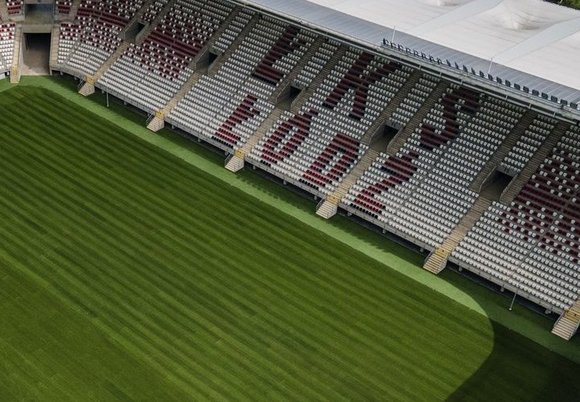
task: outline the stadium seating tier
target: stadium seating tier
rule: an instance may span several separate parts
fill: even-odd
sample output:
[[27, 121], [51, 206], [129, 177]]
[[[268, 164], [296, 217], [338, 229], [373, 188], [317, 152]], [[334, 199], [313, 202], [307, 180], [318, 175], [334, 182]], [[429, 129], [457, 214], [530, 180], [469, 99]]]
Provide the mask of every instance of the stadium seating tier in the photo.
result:
[[[62, 69], [82, 77], [94, 74], [124, 42], [120, 35], [131, 21], [141, 21], [145, 33], [137, 43], [130, 43], [98, 81], [98, 86], [151, 114], [167, 109], [166, 122], [192, 135], [203, 139], [231, 153], [250, 144], [246, 158], [249, 162], [322, 198], [332, 195], [372, 146], [371, 129], [382, 122], [379, 117], [388, 109], [390, 123], [411, 133], [397, 152], [390, 155], [385, 148], [339, 201], [341, 206], [360, 217], [430, 249], [439, 248], [480, 196], [469, 187], [526, 116], [527, 108], [454, 82], [435, 92], [442, 79], [385, 57], [347, 46], [306, 29], [220, 0], [133, 1], [109, 0], [82, 0], [75, 21], [61, 22], [57, 61]], [[560, 313], [571, 306], [580, 296], [580, 241], [578, 237], [580, 170], [580, 131], [573, 125], [509, 205], [494, 202], [451, 254], [451, 260]], [[528, 121], [514, 145], [496, 167], [500, 173], [517, 178], [560, 123], [557, 118], [539, 113]], [[15, 24], [0, 25], [0, 60], [5, 71], [11, 69]], [[282, 109], [276, 97], [291, 85], [301, 90], [297, 99]], [[196, 59], [211, 52], [217, 58], [208, 72], [196, 70]], [[72, 1], [57, 1], [56, 13], [69, 14]], [[192, 77], [194, 81], [173, 106], [167, 107]], [[22, 2], [8, 2], [10, 10], [18, 10]], [[419, 123], [408, 127], [423, 107]]]

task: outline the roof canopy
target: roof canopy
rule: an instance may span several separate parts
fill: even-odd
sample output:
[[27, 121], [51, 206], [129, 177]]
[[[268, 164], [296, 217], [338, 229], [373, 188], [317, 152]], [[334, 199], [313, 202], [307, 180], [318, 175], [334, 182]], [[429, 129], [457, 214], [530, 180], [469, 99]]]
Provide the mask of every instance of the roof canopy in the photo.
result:
[[559, 6], [539, 0], [299, 0], [242, 0], [238, 2], [254, 5], [264, 9], [375, 48], [383, 43], [383, 39], [419, 54], [441, 60], [451, 66], [500, 82], [535, 94], [567, 103], [580, 103], [580, 11]]

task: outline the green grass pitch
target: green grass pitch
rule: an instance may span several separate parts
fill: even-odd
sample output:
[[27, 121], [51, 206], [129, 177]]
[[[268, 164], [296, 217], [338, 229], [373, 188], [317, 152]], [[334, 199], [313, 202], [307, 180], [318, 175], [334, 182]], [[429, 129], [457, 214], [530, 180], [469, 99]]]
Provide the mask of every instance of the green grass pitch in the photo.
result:
[[32, 87], [18, 87], [0, 94], [3, 119], [0, 131], [0, 401], [147, 401], [446, 401], [580, 401], [580, 366], [401, 274], [313, 228], [149, 144], [50, 91]]

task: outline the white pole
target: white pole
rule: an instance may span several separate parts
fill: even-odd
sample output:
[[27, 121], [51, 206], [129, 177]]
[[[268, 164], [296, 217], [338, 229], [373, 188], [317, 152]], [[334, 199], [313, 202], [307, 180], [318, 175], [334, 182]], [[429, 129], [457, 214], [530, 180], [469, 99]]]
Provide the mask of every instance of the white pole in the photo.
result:
[[108, 87], [108, 83], [106, 78], [104, 79], [105, 85], [106, 101], [106, 105], [108, 109], [109, 107], [109, 100]]
[[509, 311], [512, 311], [516, 297], [517, 297], [517, 293], [514, 293], [514, 295], [511, 302], [509, 309]]
[[393, 30], [392, 34], [391, 43], [394, 43], [396, 28], [396, 26], [393, 26]]
[[490, 62], [487, 73], [488, 75], [490, 74], [493, 63], [493, 56], [490, 60]]

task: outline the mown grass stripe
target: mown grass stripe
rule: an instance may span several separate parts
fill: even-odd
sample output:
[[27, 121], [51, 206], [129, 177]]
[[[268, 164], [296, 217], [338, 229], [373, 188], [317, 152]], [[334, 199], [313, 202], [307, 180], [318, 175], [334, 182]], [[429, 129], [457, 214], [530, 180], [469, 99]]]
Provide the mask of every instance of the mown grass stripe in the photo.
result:
[[[488, 320], [389, 270], [377, 262], [188, 165], [79, 108], [44, 90], [25, 88], [18, 101], [4, 106], [11, 117], [0, 134], [0, 239], [0, 278], [14, 279], [21, 272], [40, 284], [39, 296], [48, 291], [109, 337], [120, 349], [166, 379], [167, 386], [187, 391], [193, 399], [254, 401], [259, 400], [444, 400], [453, 392], [467, 400], [501, 400], [495, 390], [505, 389], [511, 401], [540, 390], [500, 368], [491, 378], [500, 385], [481, 394], [471, 387], [456, 389], [482, 364], [493, 346], [493, 331]], [[57, 387], [81, 376], [30, 338], [31, 350], [41, 350], [30, 357], [45, 362], [32, 378], [49, 369], [51, 360], [59, 377], [49, 384], [55, 399], [64, 393], [78, 400], [81, 385], [60, 392]], [[134, 378], [110, 380], [110, 368], [90, 369], [96, 391], [113, 399], [142, 394]], [[547, 372], [534, 360], [527, 372], [532, 379]], [[13, 338], [19, 329], [0, 330], [0, 341]], [[13, 295], [0, 292], [0, 299], [14, 300], [24, 289]], [[40, 331], [49, 325], [39, 321], [31, 326]], [[21, 350], [0, 351], [13, 359]], [[58, 336], [59, 327], [51, 327], [51, 338]], [[20, 382], [33, 388], [33, 378]], [[513, 370], [521, 370], [519, 354]], [[577, 387], [563, 381], [573, 394]], [[73, 338], [74, 345], [82, 345], [82, 338]], [[556, 367], [569, 367], [557, 359]], [[16, 393], [7, 385], [6, 395]]]

